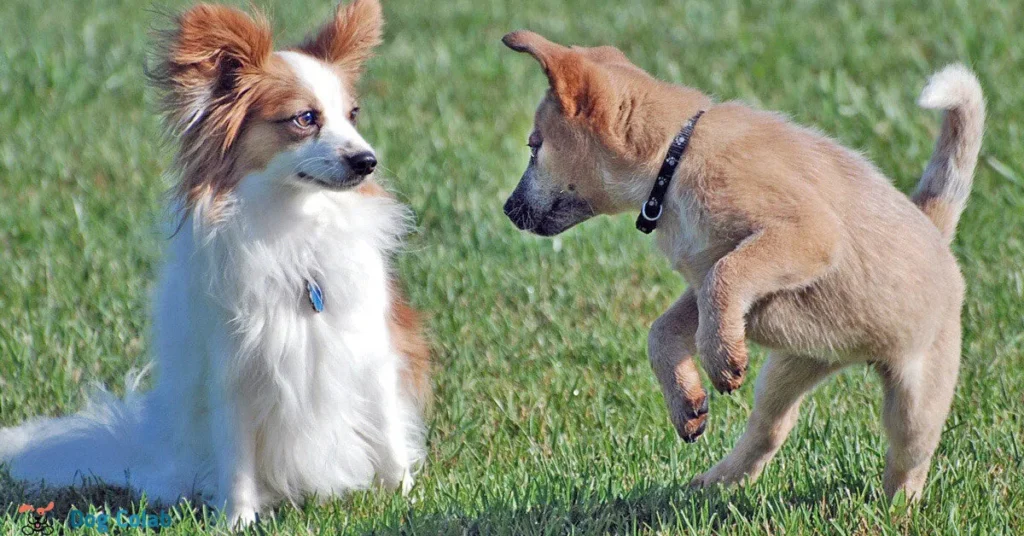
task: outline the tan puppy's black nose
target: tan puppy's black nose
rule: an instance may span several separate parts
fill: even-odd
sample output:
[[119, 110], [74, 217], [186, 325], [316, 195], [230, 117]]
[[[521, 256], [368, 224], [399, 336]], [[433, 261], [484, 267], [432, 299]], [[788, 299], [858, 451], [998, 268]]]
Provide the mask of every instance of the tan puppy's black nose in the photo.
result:
[[528, 230], [530, 219], [529, 209], [514, 193], [506, 202], [503, 208], [505, 214], [519, 230]]
[[368, 175], [373, 172], [377, 164], [376, 156], [371, 152], [365, 151], [347, 157], [348, 164], [355, 173], [362, 176]]

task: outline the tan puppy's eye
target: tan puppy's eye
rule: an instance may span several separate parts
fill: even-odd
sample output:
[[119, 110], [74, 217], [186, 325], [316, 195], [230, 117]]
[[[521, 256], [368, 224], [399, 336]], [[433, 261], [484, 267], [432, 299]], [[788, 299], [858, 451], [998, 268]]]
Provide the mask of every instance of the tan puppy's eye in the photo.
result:
[[292, 123], [301, 130], [305, 130], [313, 127], [317, 125], [317, 113], [311, 110], [307, 110], [296, 115], [292, 119]]
[[539, 144], [537, 145], [527, 145], [530, 149], [530, 155], [531, 161], [536, 160], [540, 146]]
[[359, 107], [355, 107], [350, 111], [349, 115], [349, 119], [350, 121], [353, 125], [357, 124], [360, 109]]
[[534, 130], [531, 134], [528, 140], [528, 144], [527, 144], [530, 149], [531, 157], [531, 162], [534, 162], [542, 145], [542, 140], [538, 132]]

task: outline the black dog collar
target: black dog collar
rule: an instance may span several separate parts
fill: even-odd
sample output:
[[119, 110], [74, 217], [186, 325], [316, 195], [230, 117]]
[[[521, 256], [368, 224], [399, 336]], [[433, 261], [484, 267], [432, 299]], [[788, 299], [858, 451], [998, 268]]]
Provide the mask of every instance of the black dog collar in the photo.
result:
[[[656, 229], [658, 221], [663, 213], [664, 197], [674, 174], [688, 145], [696, 123], [706, 111], [701, 110], [691, 117], [674, 139], [669, 149], [658, 175], [657, 179], [649, 197], [642, 207], [640, 214], [636, 222], [636, 228], [647, 235]], [[649, 213], [656, 211], [653, 215]]]

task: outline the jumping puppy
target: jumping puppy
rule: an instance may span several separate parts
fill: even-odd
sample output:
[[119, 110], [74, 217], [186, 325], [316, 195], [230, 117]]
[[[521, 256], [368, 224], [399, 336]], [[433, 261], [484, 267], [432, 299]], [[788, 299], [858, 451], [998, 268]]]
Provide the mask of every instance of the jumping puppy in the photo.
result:
[[125, 402], [104, 396], [78, 415], [38, 420], [0, 432], [0, 460], [9, 461], [15, 478], [66, 486], [82, 475], [129, 487], [166, 503], [199, 491], [214, 507], [225, 507], [231, 525], [248, 523], [280, 501], [300, 502], [312, 495], [324, 498], [378, 483], [407, 491], [424, 450], [420, 413], [429, 394], [428, 357], [416, 312], [406, 305], [391, 274], [389, 259], [407, 225], [409, 213], [372, 180], [377, 156], [355, 128], [359, 110], [354, 89], [365, 61], [381, 40], [383, 18], [378, 0], [356, 0], [337, 13], [312, 39], [291, 51], [273, 52], [267, 21], [227, 7], [201, 4], [180, 15], [156, 55], [150, 78], [162, 93], [166, 119], [179, 144], [176, 165], [180, 177], [175, 206], [182, 221], [170, 244], [154, 306], [155, 389], [147, 394], [131, 393]]
[[637, 226], [648, 233], [657, 227], [657, 244], [687, 281], [690, 288], [651, 328], [648, 352], [677, 432], [692, 442], [706, 429], [707, 397], [692, 359], [697, 353], [716, 389], [727, 393], [742, 385], [747, 367], [746, 338], [772, 349], [757, 382], [755, 406], [745, 433], [728, 456], [694, 481], [695, 486], [756, 479], [793, 427], [803, 395], [832, 372], [853, 363], [874, 363], [885, 385], [884, 422], [890, 441], [883, 486], [890, 497], [899, 490], [919, 497], [954, 393], [960, 357], [960, 313], [965, 286], [949, 245], [968, 196], [983, 133], [984, 101], [977, 79], [963, 66], [950, 66], [934, 76], [920, 97], [922, 107], [947, 110], [935, 152], [911, 201], [902, 194], [866, 159], [816, 132], [794, 125], [779, 115], [732, 102], [716, 103], [695, 89], [656, 81], [612, 47], [564, 47], [526, 30], [504, 36], [506, 46], [534, 57], [545, 71], [551, 86], [536, 112], [530, 163], [504, 210], [517, 227], [544, 236], [555, 235], [593, 216], [642, 209]]

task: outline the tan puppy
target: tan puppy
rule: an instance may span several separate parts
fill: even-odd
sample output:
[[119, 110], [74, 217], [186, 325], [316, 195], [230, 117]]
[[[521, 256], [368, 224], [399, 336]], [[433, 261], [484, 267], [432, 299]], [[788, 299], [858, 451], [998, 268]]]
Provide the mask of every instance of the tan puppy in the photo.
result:
[[935, 152], [911, 202], [862, 156], [813, 131], [791, 124], [784, 117], [733, 102], [719, 104], [695, 89], [659, 82], [634, 65], [616, 48], [565, 48], [529, 31], [505, 35], [504, 44], [541, 62], [551, 86], [537, 111], [530, 141], [533, 157], [504, 211], [519, 228], [549, 237], [595, 215], [639, 210], [649, 195], [670, 145], [686, 121], [704, 110], [665, 195], [656, 241], [690, 286], [681, 298], [653, 324], [649, 339], [649, 358], [663, 390], [671, 419], [681, 437], [692, 441], [704, 431], [708, 401], [692, 358], [697, 353], [716, 388], [727, 393], [742, 385], [747, 365], [747, 337], [771, 350], [755, 388], [756, 403], [746, 431], [731, 454], [693, 482], [698, 485], [755, 479], [792, 430], [803, 395], [827, 375], [851, 363], [874, 363], [885, 385], [884, 424], [890, 440], [884, 484], [889, 497], [901, 489], [913, 498], [920, 495], [954, 392], [960, 357], [960, 313], [965, 286], [949, 244], [969, 192], [983, 132], [984, 101], [977, 79], [963, 66], [951, 66], [934, 76], [921, 97], [921, 106], [947, 110]]

